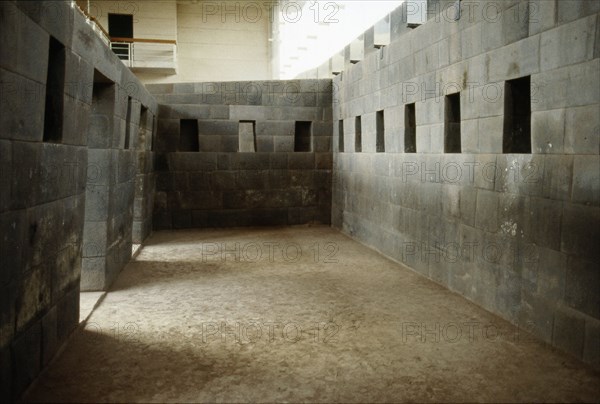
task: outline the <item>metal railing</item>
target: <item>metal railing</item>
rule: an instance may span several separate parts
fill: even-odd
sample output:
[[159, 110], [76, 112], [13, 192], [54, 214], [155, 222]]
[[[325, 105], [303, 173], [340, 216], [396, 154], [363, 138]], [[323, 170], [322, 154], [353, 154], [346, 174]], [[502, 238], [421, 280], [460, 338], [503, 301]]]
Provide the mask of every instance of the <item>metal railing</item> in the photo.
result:
[[77, 10], [85, 17], [87, 22], [98, 35], [105, 44], [108, 45], [125, 65], [132, 69], [152, 69], [176, 73], [177, 67], [177, 42], [174, 40], [150, 39], [130, 38], [122, 38], [110, 37], [108, 33], [102, 26], [95, 17], [91, 16], [88, 12], [78, 6], [75, 1], [71, 1], [71, 6]]
[[111, 38], [110, 47], [119, 58], [129, 67], [133, 69], [176, 69], [177, 63], [177, 46], [176, 41], [170, 40], [147, 39], [131, 38], [116, 38]]

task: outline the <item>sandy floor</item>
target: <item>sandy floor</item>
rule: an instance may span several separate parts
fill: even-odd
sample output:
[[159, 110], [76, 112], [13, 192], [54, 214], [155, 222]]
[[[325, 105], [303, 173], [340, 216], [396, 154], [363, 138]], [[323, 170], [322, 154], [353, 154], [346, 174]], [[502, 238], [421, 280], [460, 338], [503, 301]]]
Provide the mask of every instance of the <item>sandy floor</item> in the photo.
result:
[[153, 235], [51, 367], [25, 397], [25, 401], [128, 401], [229, 402], [233, 401], [386, 402], [517, 402], [600, 401], [600, 377], [575, 360], [534, 340], [505, 322], [452, 293], [327, 227], [295, 228], [161, 232]]
[[86, 320], [92, 312], [96, 305], [106, 292], [80, 292], [80, 314], [79, 318], [81, 323]]

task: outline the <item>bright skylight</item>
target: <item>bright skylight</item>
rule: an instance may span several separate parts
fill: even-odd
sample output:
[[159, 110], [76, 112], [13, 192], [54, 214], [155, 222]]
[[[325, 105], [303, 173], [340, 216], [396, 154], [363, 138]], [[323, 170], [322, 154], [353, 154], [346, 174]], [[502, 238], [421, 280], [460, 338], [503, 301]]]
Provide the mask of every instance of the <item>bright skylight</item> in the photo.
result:
[[[404, 0], [353, 0], [330, 1], [320, 0], [306, 2], [301, 10], [298, 2], [282, 2], [279, 27], [280, 53], [279, 63], [281, 79], [291, 79], [303, 72], [319, 66], [334, 54], [342, 49], [350, 42], [402, 4]], [[421, 16], [425, 11], [425, 0], [410, 0], [412, 12], [408, 17], [417, 21], [421, 21]]]

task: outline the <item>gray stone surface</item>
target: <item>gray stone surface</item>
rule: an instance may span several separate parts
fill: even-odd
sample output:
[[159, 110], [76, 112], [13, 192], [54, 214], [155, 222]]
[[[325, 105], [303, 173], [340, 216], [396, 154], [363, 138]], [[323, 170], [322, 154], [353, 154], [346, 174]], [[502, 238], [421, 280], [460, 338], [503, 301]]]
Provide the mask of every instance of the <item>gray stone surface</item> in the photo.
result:
[[[391, 43], [382, 50], [373, 51], [373, 28], [345, 49], [347, 65], [336, 79], [142, 85], [90, 28], [82, 15], [65, 2], [1, 2], [0, 7], [0, 217], [2, 268], [0, 279], [0, 401], [15, 400], [51, 359], [77, 324], [79, 289], [106, 290], [131, 257], [131, 242], [142, 243], [154, 228], [175, 228], [332, 223], [345, 232], [510, 321], [526, 328], [538, 337], [598, 367], [598, 284], [600, 204], [599, 116], [600, 30], [598, 1], [511, 1], [496, 4], [499, 14], [450, 21], [441, 14], [430, 14], [429, 22], [415, 29], [406, 26], [406, 5], [390, 14]], [[504, 81], [532, 75], [531, 154], [502, 154]], [[49, 36], [65, 45], [66, 62], [62, 143], [43, 144], [43, 133]], [[443, 155], [443, 96], [461, 90], [462, 154]], [[178, 153], [180, 119], [198, 119], [200, 152]], [[417, 154], [403, 155], [404, 104], [416, 102]], [[312, 152], [293, 153], [295, 121], [312, 121]], [[256, 120], [256, 151], [239, 154], [239, 120]], [[385, 110], [385, 153], [376, 154], [375, 111]], [[354, 151], [356, 116], [362, 116], [362, 153]], [[332, 141], [339, 119], [344, 121], [344, 152]], [[460, 251], [459, 261], [447, 259], [451, 251]], [[94, 80], [114, 84], [94, 88]], [[128, 129], [130, 149], [123, 150]], [[430, 2], [433, 8], [454, 3]], [[128, 96], [132, 107], [127, 121]]]
[[[598, 60], [598, 6], [586, 1], [508, 1], [478, 3], [488, 11], [469, 14], [465, 2], [459, 23], [444, 18], [443, 7], [423, 25], [413, 30], [404, 28], [402, 7], [391, 13], [391, 43], [386, 48], [388, 56], [377, 60], [377, 54], [368, 54], [358, 64], [347, 64], [342, 75], [333, 79], [333, 99], [339, 102], [333, 110], [333, 122], [344, 120], [345, 150], [341, 154], [336, 140], [333, 157], [332, 224], [343, 231], [511, 321], [529, 328], [536, 336], [593, 364], [597, 349], [584, 340], [584, 334], [594, 335], [597, 324], [597, 275], [590, 269], [599, 264], [598, 250], [599, 162], [598, 118], [600, 87], [595, 85], [600, 67]], [[504, 96], [505, 81], [531, 75], [531, 154], [503, 154]], [[396, 130], [395, 137], [402, 137], [404, 105], [416, 102], [416, 153], [406, 158], [401, 149], [386, 148], [386, 155], [392, 157], [389, 181], [379, 179], [385, 173], [376, 165], [372, 167], [375, 133], [369, 128], [374, 113], [383, 108], [386, 112], [386, 132]], [[461, 154], [449, 157], [441, 154], [440, 131], [443, 126], [443, 95], [461, 91]], [[471, 246], [475, 259], [457, 263], [437, 258], [453, 241], [466, 253]], [[428, 243], [424, 258], [389, 246], [389, 237], [413, 247]], [[354, 119], [362, 116], [362, 153], [354, 151]], [[455, 163], [463, 169], [457, 179], [447, 176]], [[388, 197], [394, 207], [389, 214]]]
[[[321, 199], [316, 197], [329, 181], [332, 166], [331, 145], [333, 126], [331, 119], [322, 120], [325, 115], [323, 106], [331, 103], [331, 86], [329, 80], [296, 80], [285, 82], [253, 82], [251, 87], [264, 90], [259, 103], [255, 97], [243, 97], [233, 100], [226, 96], [211, 99], [211, 107], [229, 111], [219, 116], [200, 115], [198, 122], [200, 153], [174, 153], [171, 139], [177, 138], [179, 119], [187, 119], [193, 111], [198, 110], [204, 105], [183, 105], [173, 103], [161, 106], [158, 125], [157, 157], [168, 161], [168, 166], [158, 167], [157, 188], [166, 192], [154, 206], [154, 228], [175, 228], [282, 224], [329, 223], [331, 196], [326, 191]], [[312, 121], [313, 152], [293, 153], [295, 121]], [[163, 102], [178, 102], [178, 95], [201, 96], [206, 88], [200, 84], [195, 86], [149, 86], [156, 96], [169, 95]], [[319, 170], [325, 170], [325, 183], [315, 182], [314, 175]], [[229, 82], [227, 88], [244, 88], [250, 84], [243, 82]], [[225, 91], [218, 83], [214, 90]]]

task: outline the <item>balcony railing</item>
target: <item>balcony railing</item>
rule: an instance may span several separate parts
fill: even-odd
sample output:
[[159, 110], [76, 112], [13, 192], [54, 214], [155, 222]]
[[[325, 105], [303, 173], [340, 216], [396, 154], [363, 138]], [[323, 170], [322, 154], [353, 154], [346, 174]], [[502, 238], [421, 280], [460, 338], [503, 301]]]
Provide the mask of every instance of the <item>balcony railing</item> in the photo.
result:
[[177, 42], [174, 40], [150, 39], [128, 38], [122, 38], [110, 37], [108, 33], [97, 20], [73, 1], [72, 0], [71, 6], [78, 10], [86, 19], [87, 22], [98, 35], [114, 52], [122, 60], [124, 64], [133, 70], [159, 73], [166, 74], [177, 74]]
[[131, 38], [120, 38], [112, 37], [110, 43], [110, 47], [119, 58], [129, 67], [133, 70], [146, 71], [152, 70], [159, 72], [175, 74], [177, 69], [177, 43], [173, 40], [147, 39]]

